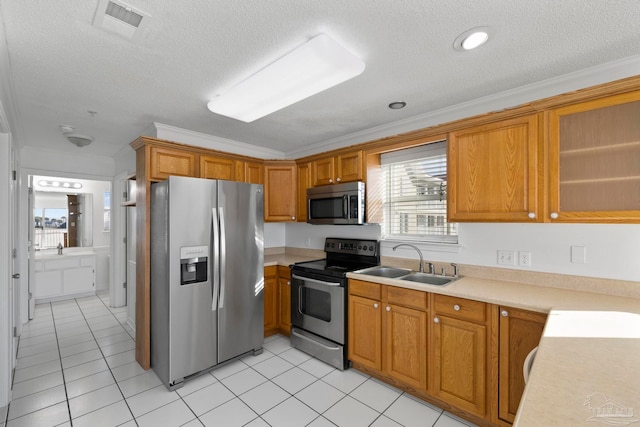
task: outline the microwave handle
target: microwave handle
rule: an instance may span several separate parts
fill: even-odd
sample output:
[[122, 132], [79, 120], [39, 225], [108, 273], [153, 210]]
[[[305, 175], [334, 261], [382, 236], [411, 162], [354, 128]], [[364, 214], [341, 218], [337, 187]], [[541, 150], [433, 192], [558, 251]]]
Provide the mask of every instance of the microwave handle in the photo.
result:
[[348, 219], [349, 211], [349, 196], [345, 194], [344, 196], [343, 194], [343, 217], [344, 219]]

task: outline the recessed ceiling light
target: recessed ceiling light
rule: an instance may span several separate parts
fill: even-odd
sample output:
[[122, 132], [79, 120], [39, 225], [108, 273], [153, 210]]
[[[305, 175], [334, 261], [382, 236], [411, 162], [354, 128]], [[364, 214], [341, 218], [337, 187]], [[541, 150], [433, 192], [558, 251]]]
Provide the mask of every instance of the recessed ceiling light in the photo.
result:
[[455, 39], [454, 44], [454, 49], [460, 51], [466, 51], [478, 48], [487, 42], [494, 33], [493, 29], [489, 27], [477, 27], [464, 32]]
[[406, 106], [406, 102], [398, 101], [397, 102], [393, 102], [388, 105], [389, 108], [392, 109], [401, 109], [405, 107]]

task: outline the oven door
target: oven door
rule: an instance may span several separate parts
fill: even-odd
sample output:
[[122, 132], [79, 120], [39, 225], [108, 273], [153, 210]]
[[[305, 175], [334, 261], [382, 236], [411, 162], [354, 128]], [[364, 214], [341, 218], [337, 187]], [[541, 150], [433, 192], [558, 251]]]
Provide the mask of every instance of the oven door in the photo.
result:
[[345, 318], [346, 310], [345, 279], [319, 278], [304, 277], [294, 272], [292, 276], [291, 299], [291, 321], [293, 325], [340, 344], [345, 344]]

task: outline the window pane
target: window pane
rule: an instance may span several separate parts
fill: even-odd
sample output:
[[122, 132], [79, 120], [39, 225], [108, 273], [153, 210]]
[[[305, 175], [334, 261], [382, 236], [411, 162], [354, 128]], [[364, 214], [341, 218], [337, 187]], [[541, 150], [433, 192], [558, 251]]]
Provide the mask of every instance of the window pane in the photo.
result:
[[446, 153], [442, 150], [434, 151], [427, 157], [383, 165], [383, 179], [386, 185], [383, 203], [383, 233], [385, 238], [418, 238], [425, 241], [450, 242], [457, 243], [457, 227], [455, 223], [448, 223], [446, 219], [447, 171]]

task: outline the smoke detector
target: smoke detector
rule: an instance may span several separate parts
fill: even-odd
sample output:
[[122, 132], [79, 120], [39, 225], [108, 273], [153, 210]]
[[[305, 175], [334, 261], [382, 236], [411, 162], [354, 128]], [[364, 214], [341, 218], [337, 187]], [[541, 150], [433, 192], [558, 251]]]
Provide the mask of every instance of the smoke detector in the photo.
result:
[[70, 142], [78, 147], [84, 147], [88, 145], [95, 139], [91, 136], [75, 133], [75, 128], [71, 126], [67, 125], [61, 125], [60, 128], [63, 134], [68, 140]]
[[116, 34], [129, 40], [135, 41], [140, 34], [140, 30], [146, 25], [149, 15], [123, 2], [115, 0], [99, 0], [93, 23], [94, 26]]

